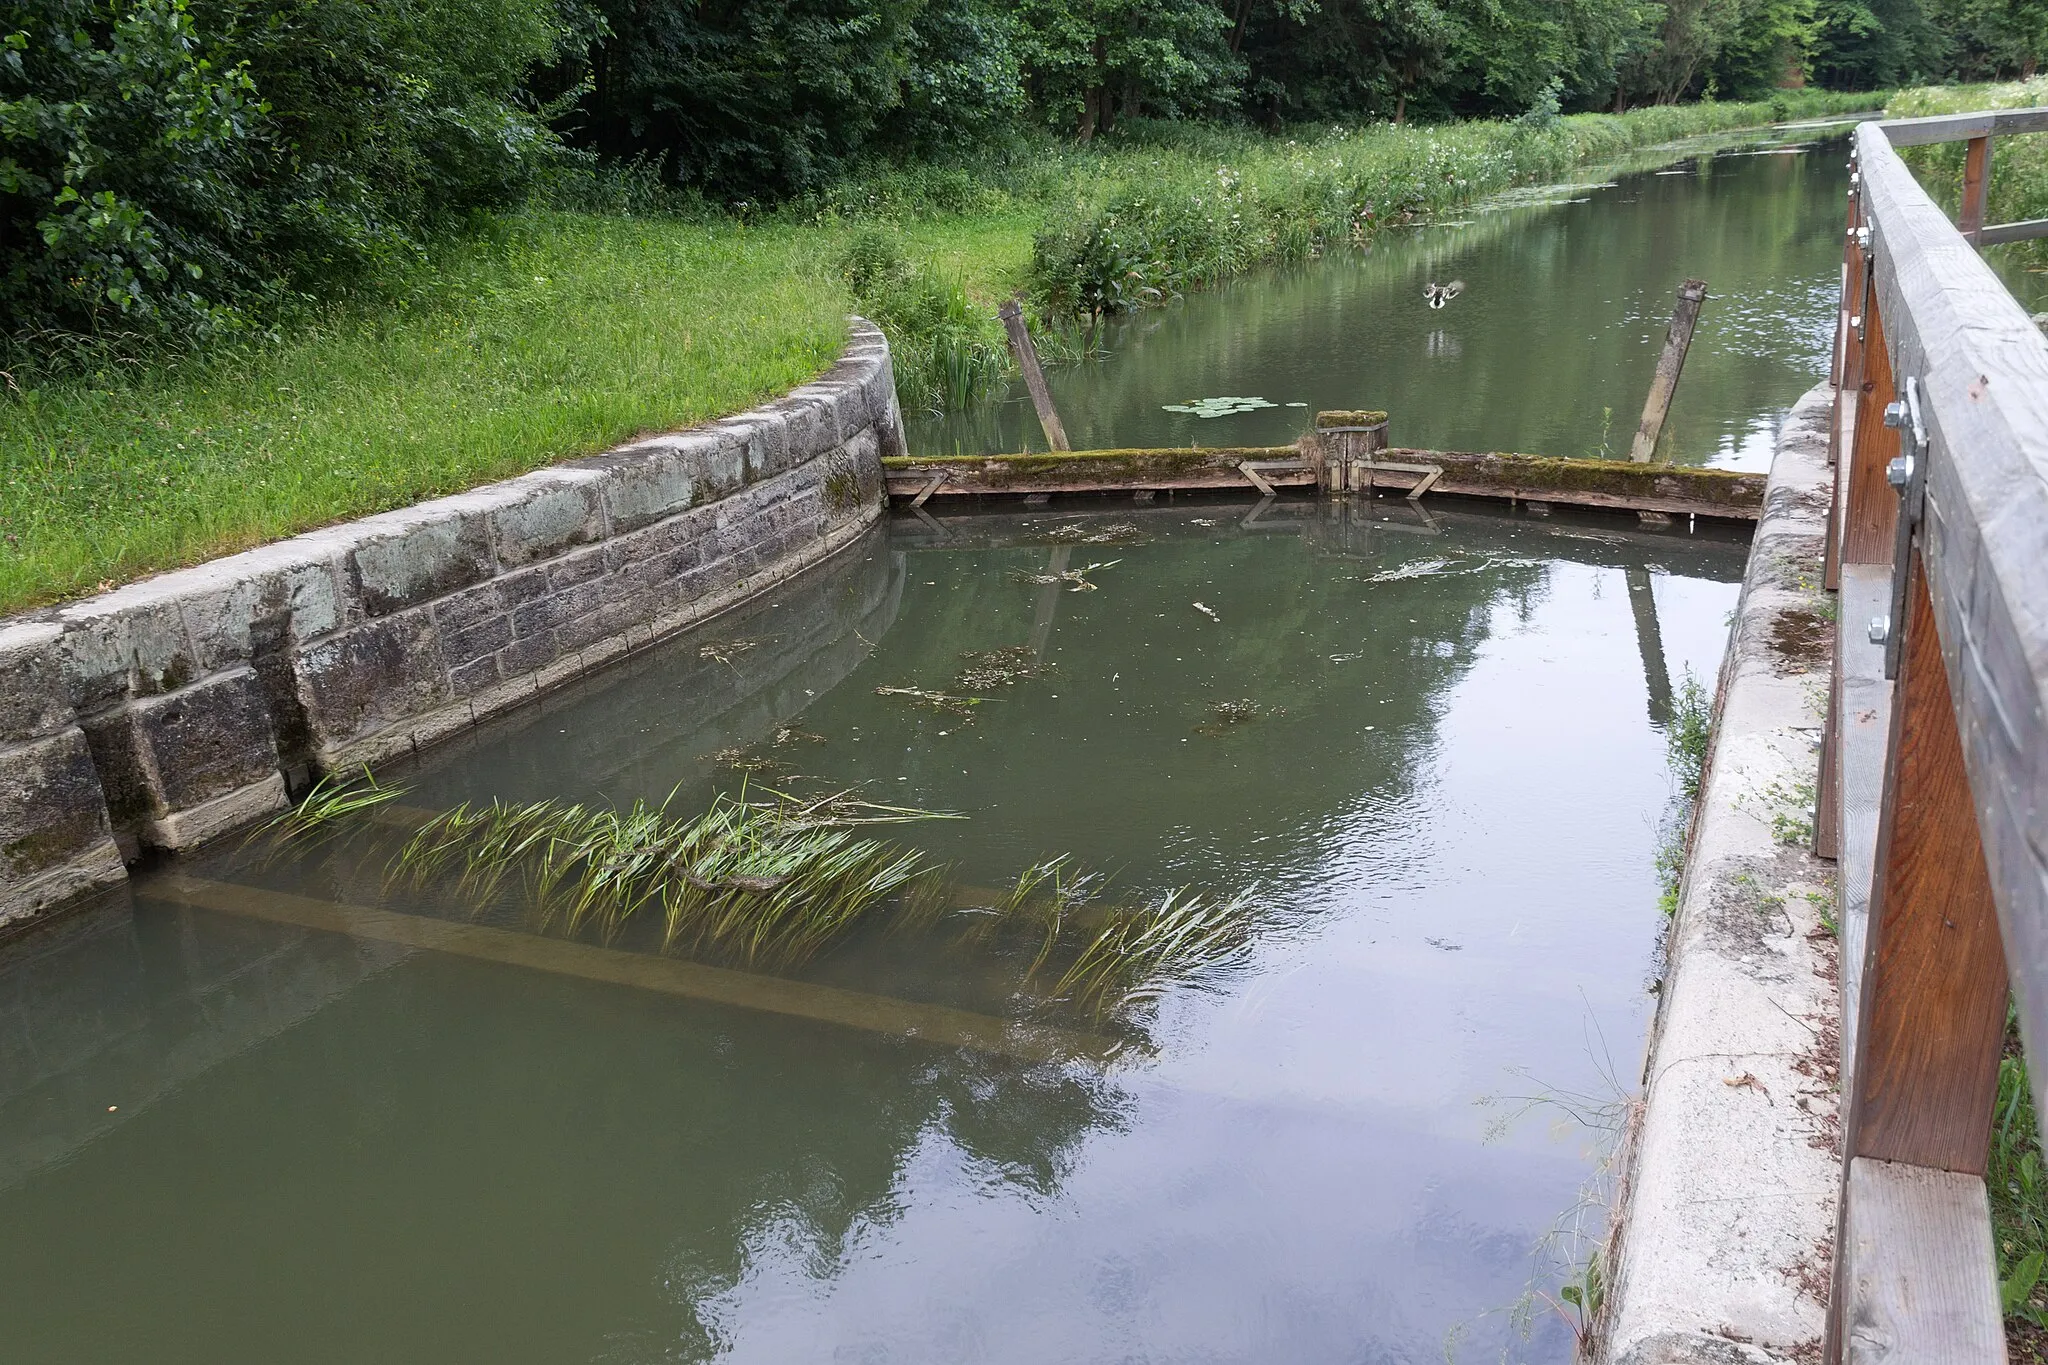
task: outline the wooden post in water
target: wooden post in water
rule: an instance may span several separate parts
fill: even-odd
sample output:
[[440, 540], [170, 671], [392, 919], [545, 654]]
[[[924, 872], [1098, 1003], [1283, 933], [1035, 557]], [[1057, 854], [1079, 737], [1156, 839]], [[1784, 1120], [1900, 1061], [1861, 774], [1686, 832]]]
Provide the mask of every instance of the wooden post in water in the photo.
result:
[[1017, 301], [1013, 298], [1004, 302], [999, 309], [999, 317], [1005, 326], [1010, 346], [1022, 373], [1051, 450], [1064, 452], [1072, 449], [1054, 406], [1035, 347]]
[[1638, 463], [1648, 463], [1652, 458], [1679, 379], [1706, 292], [1705, 281], [1687, 280], [1678, 290], [1678, 299], [1663, 350], [1658, 360], [1648, 398], [1631, 451], [1631, 460]]

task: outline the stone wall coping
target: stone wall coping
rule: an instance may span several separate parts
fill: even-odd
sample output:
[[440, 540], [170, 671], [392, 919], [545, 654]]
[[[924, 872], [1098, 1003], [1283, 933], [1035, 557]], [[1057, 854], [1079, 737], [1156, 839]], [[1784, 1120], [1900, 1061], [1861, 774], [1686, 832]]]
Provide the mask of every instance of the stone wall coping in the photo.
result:
[[606, 450], [442, 497], [353, 519], [0, 622], [0, 926], [41, 912], [63, 898], [119, 881], [143, 845], [176, 851], [195, 847], [278, 807], [318, 773], [416, 751], [742, 601], [853, 543], [887, 508], [880, 459], [903, 449], [888, 343], [871, 322], [851, 318], [847, 346], [825, 374], [757, 408], [680, 431], [640, 435]]
[[1787, 646], [1788, 626], [1809, 623], [1826, 610], [1820, 571], [1832, 479], [1826, 456], [1832, 390], [1824, 383], [1801, 398], [1784, 423], [1716, 695], [1711, 747], [1690, 843], [1634, 1122], [1626, 1139], [1608, 1247], [1604, 1339], [1591, 1358], [1616, 1365], [1764, 1365], [1819, 1357], [1839, 1183], [1839, 947], [1822, 914], [1832, 900], [1833, 866], [1784, 833], [1816, 781], [1828, 662]]

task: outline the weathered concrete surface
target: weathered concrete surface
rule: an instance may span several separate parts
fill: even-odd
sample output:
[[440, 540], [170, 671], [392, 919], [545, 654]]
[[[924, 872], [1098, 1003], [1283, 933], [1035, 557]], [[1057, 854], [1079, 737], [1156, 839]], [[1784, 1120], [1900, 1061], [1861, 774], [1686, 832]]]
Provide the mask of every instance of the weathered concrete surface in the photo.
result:
[[886, 505], [880, 458], [903, 451], [888, 348], [879, 330], [856, 318], [847, 352], [827, 375], [762, 408], [689, 431], [657, 436], [469, 492], [336, 526], [0, 624], [0, 925], [122, 876], [119, 848], [187, 849], [283, 804], [289, 788], [321, 771], [408, 754], [765, 590], [853, 542]]
[[1819, 581], [1831, 475], [1825, 462], [1829, 388], [1808, 392], [1783, 427], [1719, 689], [1712, 750], [1689, 853], [1615, 1226], [1602, 1358], [1618, 1365], [1736, 1365], [1818, 1361], [1839, 1178], [1837, 942], [1825, 916], [1833, 905], [1832, 866], [1806, 851], [1832, 631]]

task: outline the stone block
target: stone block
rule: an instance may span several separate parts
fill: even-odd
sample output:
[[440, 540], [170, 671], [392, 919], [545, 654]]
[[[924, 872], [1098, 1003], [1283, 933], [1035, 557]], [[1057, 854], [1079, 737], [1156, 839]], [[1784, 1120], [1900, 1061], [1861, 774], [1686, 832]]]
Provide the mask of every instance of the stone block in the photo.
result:
[[495, 500], [480, 493], [442, 499], [363, 520], [352, 527], [357, 538], [347, 557], [347, 577], [369, 617], [388, 615], [438, 598], [492, 577], [497, 569], [492, 551], [491, 514], [496, 508]]
[[72, 724], [75, 714], [67, 696], [57, 646], [63, 631], [55, 623], [37, 622], [0, 626], [0, 743], [25, 740], [52, 734]]
[[273, 648], [327, 633], [343, 624], [346, 614], [339, 587], [340, 539], [330, 534], [297, 538], [228, 557], [172, 575], [165, 585], [174, 589], [199, 672], [212, 672], [251, 662], [259, 642]]
[[563, 653], [551, 630], [530, 636], [516, 639], [497, 655], [502, 677], [510, 679], [530, 674], [556, 661]]
[[[141, 828], [278, 777], [278, 758], [269, 707], [255, 670], [246, 666], [214, 675], [176, 691], [127, 703], [89, 717], [83, 724], [111, 818], [122, 830]], [[162, 846], [183, 847], [190, 843], [153, 840]]]
[[513, 637], [510, 615], [500, 614], [459, 631], [443, 633], [441, 637], [443, 657], [450, 663], [452, 669], [457, 669], [477, 660], [491, 656], [511, 642]]
[[89, 889], [119, 882], [126, 874], [112, 835], [98, 778], [84, 735], [73, 726], [50, 736], [0, 747], [0, 923], [21, 918]]
[[80, 714], [131, 696], [149, 695], [177, 689], [193, 680], [200, 672], [176, 594], [163, 590], [164, 578], [132, 585], [58, 610], [54, 618], [64, 631], [58, 647], [69, 701]]
[[549, 469], [513, 479], [490, 490], [498, 505], [490, 516], [494, 550], [500, 568], [509, 569], [554, 558], [569, 548], [601, 541], [607, 532], [603, 494], [606, 477], [601, 471], [585, 469]]
[[[635, 443], [601, 459], [607, 476], [603, 493], [612, 534], [616, 536], [640, 529], [691, 507], [696, 491], [696, 472], [709, 449], [719, 444], [715, 436], [687, 433]], [[597, 461], [579, 462], [594, 467]]]
[[448, 701], [451, 691], [438, 638], [426, 613], [410, 612], [356, 626], [302, 650], [294, 666], [295, 685], [319, 750], [332, 751], [408, 720]]

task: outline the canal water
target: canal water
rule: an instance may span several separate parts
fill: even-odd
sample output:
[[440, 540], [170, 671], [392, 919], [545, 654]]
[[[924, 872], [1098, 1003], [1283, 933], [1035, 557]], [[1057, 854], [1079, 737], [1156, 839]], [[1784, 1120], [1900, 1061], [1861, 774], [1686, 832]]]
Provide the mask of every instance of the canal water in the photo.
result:
[[[986, 943], [905, 935], [855, 938], [780, 976], [720, 977], [719, 1000], [630, 985], [652, 945], [564, 930], [385, 876], [390, 827], [279, 857], [248, 847], [140, 877], [129, 893], [0, 949], [0, 1326], [10, 1363], [532, 1362], [1568, 1361], [1573, 1331], [1556, 1295], [1602, 1231], [1595, 1191], [1618, 1099], [1633, 1086], [1659, 969], [1658, 850], [1675, 795], [1664, 744], [1676, 695], [1717, 670], [1747, 548], [1739, 532], [1402, 503], [1181, 499], [897, 517], [831, 562], [746, 607], [391, 772], [408, 811], [501, 799], [706, 807], [719, 793], [857, 789], [867, 800], [960, 816], [878, 830], [946, 865], [956, 921], [1053, 856], [1108, 874], [1101, 904], [1155, 904], [1178, 888], [1243, 901], [1244, 951], [1109, 1018], [1043, 1017]], [[1036, 675], [961, 687], [962, 655], [1007, 649]], [[1718, 163], [1692, 184], [1704, 241], [1721, 221]], [[931, 710], [915, 693], [972, 691], [978, 706]], [[1728, 175], [1798, 180], [1791, 156]], [[540, 944], [509, 966], [468, 944]], [[1138, 340], [1099, 374], [1143, 372]], [[436, 948], [392, 924], [436, 926]]]
[[[1385, 408], [1395, 446], [1626, 459], [1680, 283], [1703, 278], [1710, 289], [1658, 456], [1683, 463], [1764, 470], [1776, 417], [1825, 370], [1836, 316], [1849, 144], [1805, 129], [1760, 143], [1719, 141], [1673, 165], [1589, 176], [1583, 183], [1503, 196], [1444, 224], [1383, 232], [1369, 252], [1343, 251], [1304, 267], [1271, 272], [1110, 323], [1097, 338], [1098, 359], [1052, 370], [1049, 386], [1074, 447], [1280, 445], [1296, 439], [1319, 409]], [[953, 416], [912, 418], [908, 432], [912, 454], [995, 453], [1045, 447], [1021, 384], [999, 400]], [[1208, 397], [1259, 398], [1272, 405], [1209, 418], [1171, 410]], [[1458, 280], [1465, 290], [1441, 310], [1426, 304], [1424, 285]]]

